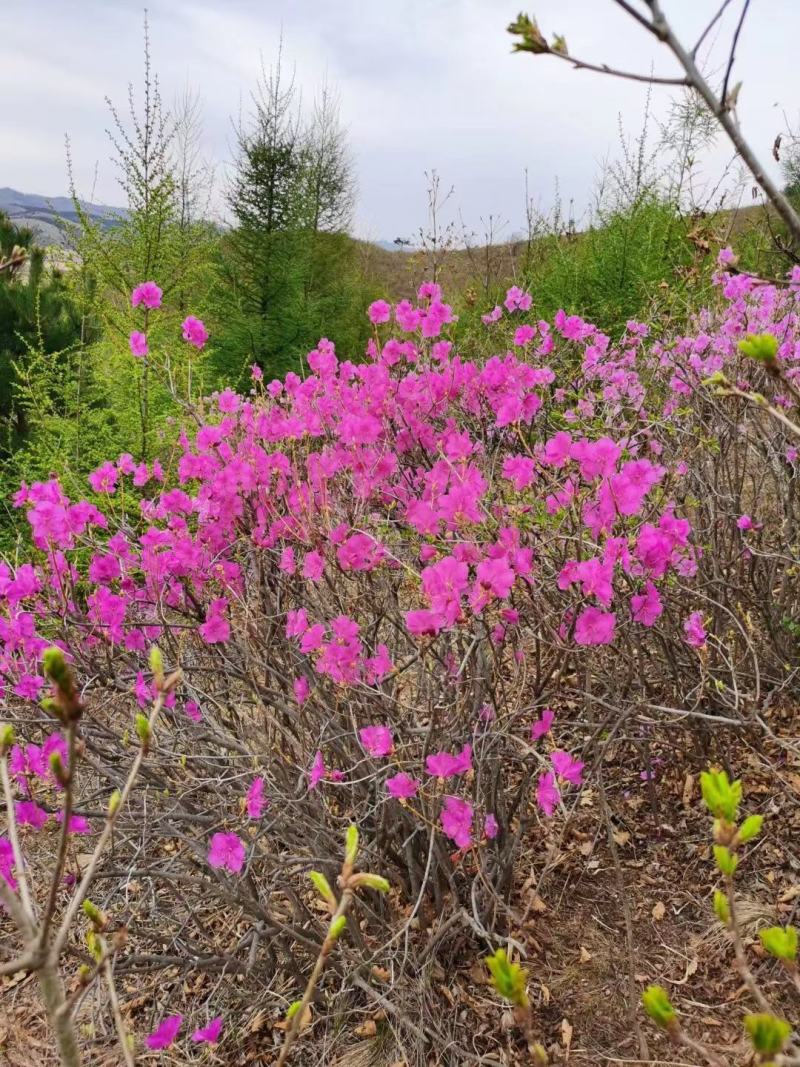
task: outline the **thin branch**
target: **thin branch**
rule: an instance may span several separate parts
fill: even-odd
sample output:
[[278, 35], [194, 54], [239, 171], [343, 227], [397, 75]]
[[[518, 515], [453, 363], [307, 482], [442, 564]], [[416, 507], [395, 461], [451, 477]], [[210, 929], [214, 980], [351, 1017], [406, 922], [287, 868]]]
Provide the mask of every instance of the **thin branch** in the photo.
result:
[[743, 8], [734, 35], [732, 43], [728, 62], [723, 84], [721, 99], [721, 107], [727, 108], [728, 88], [730, 76], [735, 60], [735, 55], [739, 38], [750, 4], [750, 0], [744, 0]]

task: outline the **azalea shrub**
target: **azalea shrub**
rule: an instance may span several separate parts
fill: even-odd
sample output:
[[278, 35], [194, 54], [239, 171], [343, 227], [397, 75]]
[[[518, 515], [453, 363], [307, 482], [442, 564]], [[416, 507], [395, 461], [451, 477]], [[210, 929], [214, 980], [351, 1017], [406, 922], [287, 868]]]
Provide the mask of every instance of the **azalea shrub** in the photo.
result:
[[[20, 865], [34, 887], [31, 909], [44, 908], [59, 821], [67, 820], [50, 901], [54, 926], [91, 896], [104, 918], [87, 917], [108, 944], [117, 981], [139, 971], [165, 972], [164, 996], [140, 1022], [150, 1047], [225, 1039], [221, 1017], [258, 991], [280, 1012], [300, 996], [328, 935], [305, 884], [310, 867], [335, 879], [345, 827], [359, 826], [365, 863], [391, 885], [390, 894], [363, 893], [353, 934], [328, 967], [342, 975], [367, 974], [410, 925], [448, 914], [427, 948], [434, 955], [457, 928], [501, 938], [525, 851], [564, 824], [614, 732], [661, 718], [696, 724], [698, 743], [714, 755], [713, 723], [752, 727], [765, 695], [789, 687], [800, 612], [796, 580], [796, 441], [790, 428], [751, 398], [768, 392], [777, 411], [793, 407], [800, 275], [780, 288], [734, 272], [723, 254], [716, 303], [698, 315], [690, 336], [652, 336], [648, 324], [632, 322], [617, 340], [576, 315], [538, 321], [533, 295], [515, 287], [484, 317], [483, 334], [456, 345], [456, 317], [435, 282], [422, 285], [416, 302], [375, 302], [367, 310], [374, 332], [363, 360], [343, 360], [324, 338], [307, 357], [307, 373], [265, 383], [257, 367], [247, 397], [227, 389], [191, 407], [175, 449], [149, 462], [118, 456], [92, 473], [86, 499], [70, 500], [57, 479], [21, 487], [14, 500], [31, 526], [30, 557], [0, 566], [0, 660], [6, 715], [15, 724], [5, 754], [15, 830], [0, 838], [0, 873], [8, 895], [19, 893]], [[80, 716], [64, 713], [64, 687], [41, 663], [48, 647], [64, 651]], [[169, 1004], [189, 971], [215, 976], [180, 1015]], [[133, 294], [148, 316], [158, 315], [159, 287], [148, 281]], [[145, 319], [131, 335], [131, 359], [151, 361]], [[209, 335], [191, 315], [183, 324], [183, 342], [201, 351]], [[774, 338], [770, 362], [748, 353], [749, 334]], [[88, 884], [81, 859], [104, 833], [114, 844], [98, 853]], [[68, 935], [78, 947], [85, 934], [78, 922]], [[16, 935], [0, 924], [9, 956]]]

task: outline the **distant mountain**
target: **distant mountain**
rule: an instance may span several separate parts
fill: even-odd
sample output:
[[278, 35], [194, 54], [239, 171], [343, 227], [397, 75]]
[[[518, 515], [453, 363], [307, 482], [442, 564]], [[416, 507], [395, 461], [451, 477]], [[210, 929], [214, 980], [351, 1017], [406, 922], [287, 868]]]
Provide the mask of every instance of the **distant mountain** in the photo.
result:
[[[17, 225], [30, 227], [35, 233], [40, 243], [46, 246], [55, 245], [66, 246], [67, 236], [64, 230], [64, 222], [77, 222], [78, 218], [72, 198], [63, 196], [50, 198], [34, 194], [28, 194], [3, 186], [0, 190], [0, 210], [12, 218]], [[105, 228], [112, 228], [126, 213], [124, 209], [80, 201], [81, 207], [91, 219]]]

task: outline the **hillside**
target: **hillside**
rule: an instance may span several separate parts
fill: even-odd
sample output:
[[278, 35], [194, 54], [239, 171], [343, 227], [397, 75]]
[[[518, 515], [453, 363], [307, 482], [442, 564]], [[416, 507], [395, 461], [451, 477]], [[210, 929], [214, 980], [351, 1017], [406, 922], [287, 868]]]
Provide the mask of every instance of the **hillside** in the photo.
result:
[[[49, 197], [21, 192], [9, 187], [1, 187], [0, 192], [0, 210], [9, 216], [17, 225], [30, 227], [36, 234], [40, 242], [45, 246], [56, 245], [64, 247], [68, 244], [65, 224], [78, 222], [78, 216], [72, 198], [63, 196]], [[125, 214], [126, 209], [80, 201], [80, 205], [93, 221], [100, 223], [104, 228], [113, 226], [116, 220]]]

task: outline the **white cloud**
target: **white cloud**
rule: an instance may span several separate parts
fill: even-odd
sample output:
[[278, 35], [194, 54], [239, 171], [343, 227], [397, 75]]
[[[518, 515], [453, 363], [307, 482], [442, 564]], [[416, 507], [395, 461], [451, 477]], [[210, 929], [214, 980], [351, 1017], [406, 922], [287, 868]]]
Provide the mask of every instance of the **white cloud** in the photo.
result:
[[[149, 5], [153, 58], [167, 102], [188, 82], [204, 99], [207, 152], [224, 166], [230, 160], [231, 116], [246, 106], [262, 60], [272, 61], [283, 29], [285, 54], [307, 99], [326, 75], [338, 86], [359, 174], [359, 227], [373, 236], [409, 235], [425, 222], [425, 170], [437, 169], [445, 186], [455, 185], [454, 205], [473, 229], [489, 212], [508, 219], [510, 229], [519, 228], [523, 213], [523, 170], [527, 168], [532, 192], [547, 207], [558, 178], [564, 199], [586, 204], [600, 159], [616, 151], [618, 115], [630, 135], [638, 133], [647, 89], [641, 85], [572, 70], [567, 64], [547, 57], [512, 56], [505, 25], [517, 12], [520, 0], [403, 0], [224, 0], [151, 0]], [[88, 192], [98, 165], [97, 198], [112, 202], [119, 197], [104, 131], [109, 119], [102, 99], [107, 94], [124, 109], [128, 81], [141, 82], [141, 8], [136, 3], [99, 0], [32, 0], [8, 20], [0, 44], [0, 90], [8, 106], [0, 183], [54, 195], [66, 190], [62, 134], [70, 132], [79, 183]], [[779, 104], [794, 113], [795, 62], [791, 42], [800, 34], [800, 4], [761, 0], [746, 26], [735, 75], [744, 81], [738, 112], [760, 155], [768, 162], [772, 141], [782, 121]], [[672, 58], [608, 0], [536, 0], [536, 12], [545, 33], [564, 32], [574, 55], [622, 66], [674, 74]], [[716, 0], [663, 0], [682, 33], [690, 38], [718, 6]], [[720, 64], [736, 4], [717, 34], [712, 61]], [[654, 113], [665, 115], [671, 90], [653, 90]], [[713, 174], [729, 153], [721, 147], [707, 167]]]

